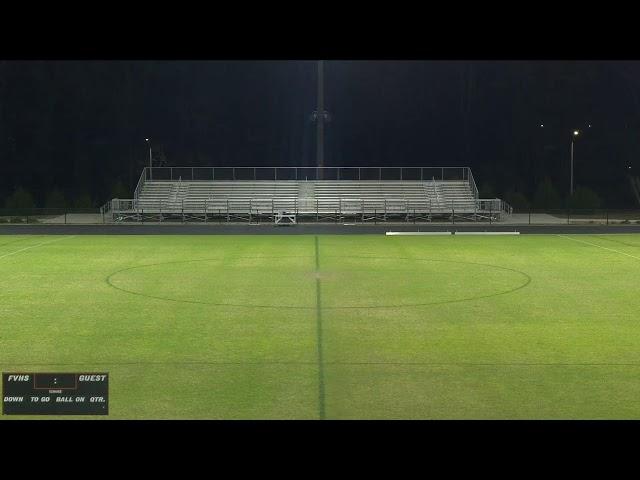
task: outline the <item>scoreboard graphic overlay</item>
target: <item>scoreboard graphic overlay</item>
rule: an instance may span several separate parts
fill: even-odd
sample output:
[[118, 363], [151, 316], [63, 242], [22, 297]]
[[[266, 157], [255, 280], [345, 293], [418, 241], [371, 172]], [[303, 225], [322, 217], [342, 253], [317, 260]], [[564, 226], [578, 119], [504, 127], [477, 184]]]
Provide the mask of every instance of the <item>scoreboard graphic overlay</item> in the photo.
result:
[[108, 373], [2, 373], [3, 394], [3, 415], [108, 415]]

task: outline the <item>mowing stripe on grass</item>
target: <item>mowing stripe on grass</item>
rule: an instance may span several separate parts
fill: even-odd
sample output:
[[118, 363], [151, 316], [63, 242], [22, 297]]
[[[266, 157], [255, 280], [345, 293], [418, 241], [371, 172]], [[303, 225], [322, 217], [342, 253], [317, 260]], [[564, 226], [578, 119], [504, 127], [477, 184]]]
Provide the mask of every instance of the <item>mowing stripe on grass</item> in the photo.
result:
[[47, 242], [43, 242], [32, 246], [26, 247], [22, 249], [2, 255], [0, 255], [0, 259], [5, 258], [7, 257], [21, 252], [41, 246], [53, 243], [59, 241], [72, 238], [75, 236], [66, 236], [62, 238], [58, 238]]
[[557, 236], [571, 240], [581, 243], [596, 247], [616, 253], [630, 257], [637, 260], [640, 260], [640, 257], [639, 257], [623, 252], [610, 248], [606, 247], [593, 243], [582, 240], [577, 239], [562, 235], [557, 235]]
[[316, 316], [317, 338], [318, 372], [318, 381], [319, 389], [318, 393], [319, 405], [319, 417], [321, 420], [325, 418], [325, 399], [324, 376], [323, 359], [322, 336], [322, 323], [321, 300], [320, 270], [319, 253], [319, 240], [317, 236], [315, 236], [315, 266], [316, 288]]

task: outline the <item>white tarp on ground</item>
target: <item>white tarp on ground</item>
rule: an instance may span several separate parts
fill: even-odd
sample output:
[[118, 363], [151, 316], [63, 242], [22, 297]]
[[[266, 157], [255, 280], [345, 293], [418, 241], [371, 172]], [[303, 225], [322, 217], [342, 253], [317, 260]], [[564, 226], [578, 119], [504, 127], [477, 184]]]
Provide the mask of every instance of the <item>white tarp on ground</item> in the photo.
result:
[[449, 232], [418, 232], [420, 231], [412, 232], [393, 232], [391, 231], [386, 233], [387, 236], [401, 236], [422, 235], [431, 235], [429, 236], [438, 235], [450, 235], [453, 233]]
[[520, 233], [521, 232], [515, 231], [481, 231], [475, 232], [465, 231], [463, 232], [455, 232], [455, 235], [519, 235]]

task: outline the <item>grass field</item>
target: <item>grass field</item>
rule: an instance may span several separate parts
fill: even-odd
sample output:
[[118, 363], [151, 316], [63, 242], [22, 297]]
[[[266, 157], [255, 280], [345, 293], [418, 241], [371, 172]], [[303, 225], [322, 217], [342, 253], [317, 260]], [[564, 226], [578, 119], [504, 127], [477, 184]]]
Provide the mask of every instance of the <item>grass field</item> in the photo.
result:
[[335, 236], [0, 236], [0, 371], [108, 371], [110, 375], [110, 418], [311, 419], [455, 419], [640, 418], [640, 235], [540, 235], [505, 237], [386, 237], [381, 235]]

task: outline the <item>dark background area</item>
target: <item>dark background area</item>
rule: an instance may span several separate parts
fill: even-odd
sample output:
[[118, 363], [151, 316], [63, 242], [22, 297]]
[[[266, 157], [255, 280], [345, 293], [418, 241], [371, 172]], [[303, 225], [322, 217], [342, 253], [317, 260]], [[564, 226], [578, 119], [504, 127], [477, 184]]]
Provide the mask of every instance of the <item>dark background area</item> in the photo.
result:
[[[335, 61], [325, 62], [326, 106], [332, 118], [326, 129], [326, 166], [471, 166], [482, 197], [499, 196], [515, 204], [564, 207], [569, 187], [569, 155], [572, 130], [582, 130], [575, 147], [575, 185], [597, 196], [600, 207], [637, 208], [628, 175], [640, 170], [640, 118], [639, 114], [640, 62], [614, 61]], [[152, 138], [155, 160], [169, 166], [309, 166], [315, 165], [315, 126], [310, 117], [316, 102], [316, 61], [24, 61], [0, 61], [0, 206], [18, 206], [15, 191], [28, 192], [37, 206], [99, 206], [112, 197], [129, 198], [149, 157], [144, 137]]]

